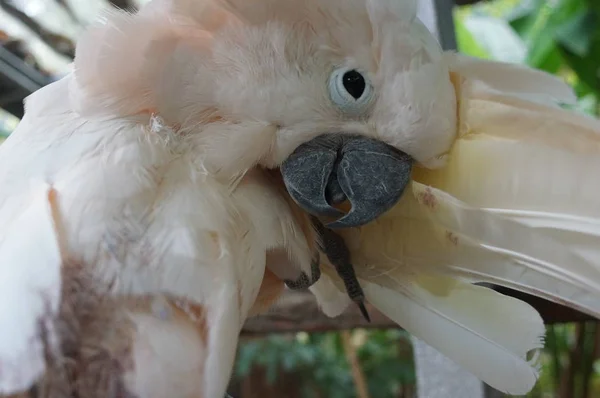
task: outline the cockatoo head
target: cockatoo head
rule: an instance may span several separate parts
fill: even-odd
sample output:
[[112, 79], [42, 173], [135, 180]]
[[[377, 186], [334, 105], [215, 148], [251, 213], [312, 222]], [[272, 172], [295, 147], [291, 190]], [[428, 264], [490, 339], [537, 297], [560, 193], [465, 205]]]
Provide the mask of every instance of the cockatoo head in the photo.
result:
[[[340, 215], [333, 205], [348, 199], [353, 211], [332, 225], [339, 226], [361, 225], [377, 217], [397, 201], [409, 180], [412, 162], [435, 168], [453, 143], [456, 130], [456, 109], [454, 88], [439, 45], [416, 16], [417, 0], [155, 0], [135, 17], [122, 23], [115, 35], [136, 35], [138, 41], [119, 53], [105, 44], [102, 49], [81, 41], [75, 66], [84, 65], [77, 77], [80, 86], [94, 89], [99, 74], [118, 73], [120, 77], [111, 77], [115, 90], [123, 92], [123, 98], [115, 103], [120, 111], [132, 114], [152, 110], [205, 148], [204, 167], [232, 175], [256, 165], [281, 169], [288, 191], [301, 207], [313, 214], [333, 216]], [[90, 59], [107, 63], [106, 67], [89, 68]], [[88, 36], [97, 38], [108, 30], [104, 25], [102, 32], [91, 30]], [[152, 68], [139, 68], [148, 58], [152, 59]], [[107, 110], [108, 98], [98, 102]], [[96, 91], [108, 90], [105, 84]]]

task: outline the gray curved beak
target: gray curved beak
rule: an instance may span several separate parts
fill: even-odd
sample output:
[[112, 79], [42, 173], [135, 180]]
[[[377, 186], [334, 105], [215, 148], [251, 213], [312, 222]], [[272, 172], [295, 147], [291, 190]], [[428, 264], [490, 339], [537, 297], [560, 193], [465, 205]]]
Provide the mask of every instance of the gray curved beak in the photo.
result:
[[[305, 210], [314, 216], [342, 217], [326, 226], [330, 228], [357, 227], [371, 222], [398, 202], [410, 180], [413, 161], [410, 156], [389, 145], [377, 140], [361, 136], [338, 134], [324, 134], [299, 146], [281, 166], [281, 171], [286, 188], [294, 201]], [[352, 204], [351, 210], [346, 214], [333, 207], [347, 200]]]

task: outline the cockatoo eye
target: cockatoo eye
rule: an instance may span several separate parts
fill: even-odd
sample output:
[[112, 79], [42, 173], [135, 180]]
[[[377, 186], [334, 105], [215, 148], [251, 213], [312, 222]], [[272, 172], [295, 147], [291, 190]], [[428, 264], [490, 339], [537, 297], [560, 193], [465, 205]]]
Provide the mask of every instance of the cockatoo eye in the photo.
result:
[[345, 68], [340, 68], [333, 71], [328, 82], [330, 96], [332, 101], [342, 112], [353, 115], [361, 114], [367, 109], [370, 104], [373, 97], [373, 88], [365, 74], [355, 69]]
[[353, 97], [358, 100], [362, 96], [365, 91], [366, 87], [366, 83], [363, 76], [355, 70], [352, 70], [345, 73], [342, 78], [343, 83], [344, 87], [349, 94]]

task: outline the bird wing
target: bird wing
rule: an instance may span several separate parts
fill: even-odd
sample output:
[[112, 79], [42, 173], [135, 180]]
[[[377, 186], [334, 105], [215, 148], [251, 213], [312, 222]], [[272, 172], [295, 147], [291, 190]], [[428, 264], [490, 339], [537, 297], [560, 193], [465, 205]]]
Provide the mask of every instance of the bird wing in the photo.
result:
[[[562, 108], [557, 103], [573, 103], [574, 95], [565, 83], [545, 73], [514, 65], [474, 59], [447, 53], [459, 105], [459, 121], [456, 140], [443, 167], [433, 170], [417, 167], [414, 171], [411, 186], [397, 205], [373, 223], [354, 229], [340, 232], [349, 247], [357, 275], [370, 302], [403, 327], [447, 355], [497, 389], [513, 394], [524, 394], [534, 386], [539, 370], [534, 354], [543, 344], [544, 326], [539, 314], [529, 305], [472, 283], [485, 282], [505, 286], [554, 301], [599, 317], [600, 312], [600, 187], [594, 183], [593, 170], [600, 168], [600, 121]], [[330, 265], [325, 261], [323, 266], [330, 281], [342, 292], [344, 287]], [[322, 307], [332, 305], [334, 293], [316, 293]]]
[[0, 290], [2, 297], [0, 301], [0, 321], [3, 326], [0, 336], [0, 393], [11, 394], [25, 390], [43, 374], [46, 368], [46, 358], [55, 354], [59, 340], [54, 324], [58, 312], [61, 295], [61, 284], [60, 271], [62, 263], [62, 257], [59, 245], [57, 213], [53, 212], [56, 192], [50, 187], [40, 183], [26, 199], [25, 209], [14, 220], [0, 244]]
[[[28, 99], [25, 116], [15, 131], [0, 147], [0, 218], [3, 228], [0, 232], [0, 257], [3, 267], [0, 315], [5, 326], [0, 351], [0, 360], [6, 370], [0, 376], [0, 385], [8, 393], [30, 388], [44, 372], [47, 354], [41, 345], [40, 324], [48, 331], [49, 347], [57, 351], [60, 337], [51, 327], [60, 301], [60, 275], [62, 255], [75, 260], [91, 274], [97, 289], [111, 295], [130, 297], [167, 294], [191, 305], [189, 316], [202, 315], [196, 323], [197, 337], [204, 350], [198, 352], [203, 372], [186, 376], [200, 379], [201, 397], [223, 396], [228, 384], [240, 331], [260, 287], [264, 272], [266, 252], [262, 241], [249, 232], [250, 223], [230, 200], [232, 194], [229, 186], [206, 179], [192, 153], [182, 153], [167, 144], [172, 130], [149, 115], [129, 118], [83, 118], [71, 109], [69, 102], [56, 100], [67, 97], [73, 74], [38, 91]], [[47, 185], [58, 199], [53, 206], [61, 218], [62, 244], [59, 249], [48, 197]], [[162, 334], [157, 330], [156, 344], [171, 345], [178, 335]], [[166, 357], [153, 356], [168, 366], [168, 350], [161, 350]], [[154, 380], [158, 385], [167, 381], [142, 374], [143, 380]]]

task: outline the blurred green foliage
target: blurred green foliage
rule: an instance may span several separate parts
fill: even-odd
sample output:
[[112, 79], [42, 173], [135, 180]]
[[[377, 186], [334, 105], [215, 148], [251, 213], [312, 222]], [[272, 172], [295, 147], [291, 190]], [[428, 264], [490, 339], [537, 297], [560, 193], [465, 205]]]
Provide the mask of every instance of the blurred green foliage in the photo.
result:
[[[575, 110], [600, 116], [600, 0], [494, 0], [456, 9], [454, 17], [459, 51], [478, 57], [521, 63], [561, 76], [574, 87], [579, 99]], [[311, 335], [302, 333], [294, 337], [274, 336], [241, 345], [237, 367], [237, 377], [245, 377], [255, 365], [266, 367], [268, 379], [274, 380], [280, 372], [296, 373], [306, 387], [304, 397], [315, 397], [314, 388], [318, 389], [323, 397], [338, 398], [357, 397], [348, 362], [338, 333], [326, 333]], [[545, 350], [541, 357], [542, 371], [539, 383], [528, 397], [535, 398], [585, 398], [600, 397], [600, 336], [595, 322], [582, 325], [560, 325], [548, 327]], [[359, 336], [358, 354], [368, 385], [371, 398], [402, 398], [401, 386], [415, 386], [415, 375], [410, 341], [405, 331], [391, 330], [387, 331], [354, 331], [354, 337]]]
[[[326, 398], [350, 398], [357, 397], [348, 362], [339, 333], [331, 332], [313, 334], [299, 333], [294, 336], [275, 335], [245, 343], [240, 346], [236, 368], [236, 377], [241, 378], [248, 376], [253, 366], [260, 366], [266, 369], [267, 381], [273, 383], [281, 372], [294, 373], [304, 388], [303, 397], [313, 397], [315, 387]], [[362, 370], [368, 383], [369, 392], [372, 397], [398, 397], [403, 386], [414, 386], [415, 378], [412, 349], [408, 334], [401, 330], [355, 330], [352, 335]]]
[[[459, 51], [475, 56], [522, 63], [561, 76], [573, 86], [580, 99], [579, 110], [596, 115], [600, 113], [600, 0], [495, 0], [468, 7], [456, 8], [455, 21]], [[510, 40], [510, 47], [503, 44]]]

